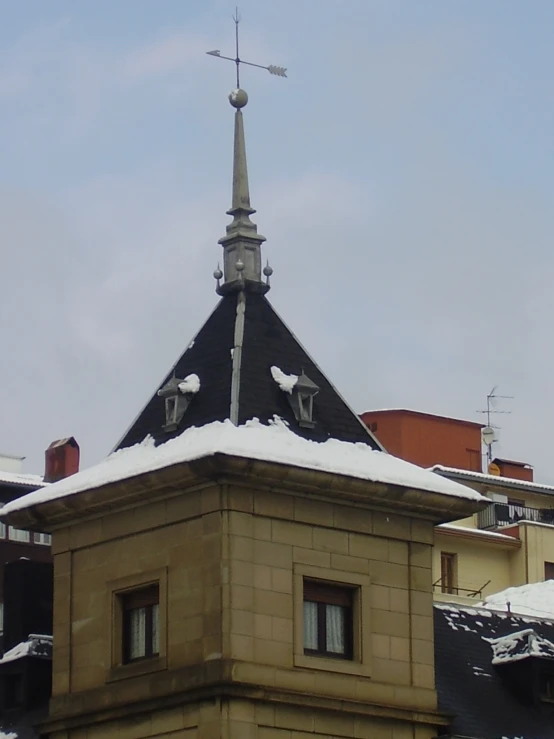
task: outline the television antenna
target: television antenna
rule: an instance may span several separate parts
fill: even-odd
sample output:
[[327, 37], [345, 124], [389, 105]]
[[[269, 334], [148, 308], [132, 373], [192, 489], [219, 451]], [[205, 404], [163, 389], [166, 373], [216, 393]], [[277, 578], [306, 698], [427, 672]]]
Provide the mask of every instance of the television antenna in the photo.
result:
[[514, 399], [514, 396], [501, 395], [497, 393], [498, 386], [495, 385], [486, 397], [486, 410], [477, 410], [478, 413], [486, 414], [487, 420], [487, 425], [481, 430], [481, 437], [483, 442], [487, 448], [487, 461], [489, 466], [492, 462], [492, 446], [497, 440], [496, 430], [500, 428], [498, 425], [493, 425], [491, 421], [491, 416], [499, 414], [511, 414], [512, 411], [500, 410], [495, 407], [496, 400]]

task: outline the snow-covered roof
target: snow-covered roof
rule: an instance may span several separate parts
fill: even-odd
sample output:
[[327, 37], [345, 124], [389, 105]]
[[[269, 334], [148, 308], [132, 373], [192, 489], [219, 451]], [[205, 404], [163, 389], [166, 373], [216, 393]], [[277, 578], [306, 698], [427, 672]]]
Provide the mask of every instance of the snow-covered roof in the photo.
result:
[[485, 638], [491, 645], [493, 652], [492, 664], [497, 665], [517, 661], [531, 657], [540, 657], [554, 659], [554, 643], [541, 636], [533, 629], [529, 628], [496, 638]]
[[520, 544], [520, 540], [513, 536], [508, 535], [492, 531], [467, 527], [453, 524], [446, 523], [444, 524], [439, 524], [436, 528], [457, 533], [458, 533], [481, 537], [485, 539], [495, 539], [507, 543]]
[[507, 611], [516, 614], [540, 618], [554, 619], [554, 580], [545, 580], [547, 581], [508, 588], [498, 593], [487, 596], [480, 605], [498, 611]]
[[40, 487], [49, 484], [44, 482], [43, 478], [39, 475], [24, 474], [16, 473], [0, 470], [0, 484], [19, 485], [29, 487], [33, 486]]
[[[507, 656], [530, 649], [550, 662], [550, 645], [554, 645], [554, 623], [546, 619], [533, 619], [515, 614], [493, 612], [486, 609], [434, 604], [435, 674], [439, 710], [452, 717], [448, 736], [541, 739], [554, 739], [554, 726], [552, 714], [540, 700], [536, 685], [525, 679], [518, 683], [508, 680], [493, 662], [494, 654], [491, 647], [496, 641], [498, 654]], [[537, 637], [531, 636], [531, 645], [526, 644], [531, 630]]]
[[51, 658], [52, 652], [52, 635], [47, 635], [29, 634], [27, 640], [18, 644], [4, 654], [0, 660], [0, 664], [3, 664], [14, 661], [23, 657], [31, 656], [45, 658]]
[[472, 489], [383, 452], [374, 450], [368, 444], [344, 442], [332, 438], [320, 443], [297, 436], [281, 419], [277, 418], [267, 426], [254, 419], [241, 426], [235, 426], [228, 420], [221, 422], [217, 421], [198, 428], [190, 427], [179, 436], [157, 446], [151, 437], [136, 445], [116, 451], [101, 463], [8, 503], [1, 510], [2, 515], [118, 481], [181, 463], [218, 454], [254, 459], [327, 472], [375, 482], [396, 485], [478, 502], [488, 500]]
[[545, 493], [550, 495], [554, 495], [554, 486], [547, 485], [516, 479], [482, 473], [440, 465], [433, 465], [430, 470], [446, 477], [451, 477], [464, 479], [485, 485], [513, 488], [514, 489], [527, 489], [531, 492], [540, 493]]

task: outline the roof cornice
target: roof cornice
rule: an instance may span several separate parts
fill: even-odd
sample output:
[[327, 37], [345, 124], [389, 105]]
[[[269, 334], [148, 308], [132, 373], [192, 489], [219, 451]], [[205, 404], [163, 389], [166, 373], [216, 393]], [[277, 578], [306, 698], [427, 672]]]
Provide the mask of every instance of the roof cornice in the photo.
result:
[[398, 485], [379, 483], [330, 472], [224, 454], [218, 452], [192, 461], [184, 462], [66, 496], [43, 501], [29, 507], [13, 511], [4, 518], [11, 524], [26, 529], [47, 532], [100, 515], [184, 494], [189, 490], [216, 484], [232, 483], [291, 494], [302, 493], [337, 502], [348, 502], [374, 509], [421, 517], [436, 524], [463, 518], [486, 507], [489, 503]]

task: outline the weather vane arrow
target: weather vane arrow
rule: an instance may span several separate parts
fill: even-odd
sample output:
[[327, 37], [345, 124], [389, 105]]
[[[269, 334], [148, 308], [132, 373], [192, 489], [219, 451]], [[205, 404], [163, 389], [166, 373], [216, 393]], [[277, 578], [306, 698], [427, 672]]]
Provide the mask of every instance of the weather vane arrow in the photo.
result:
[[254, 63], [241, 59], [239, 55], [239, 36], [238, 27], [241, 19], [237, 7], [233, 18], [235, 25], [235, 42], [236, 54], [235, 58], [222, 55], [219, 50], [214, 50], [206, 52], [209, 55], [234, 62], [236, 64], [237, 88], [240, 88], [240, 77], [239, 72], [240, 64], [266, 69], [270, 74], [282, 77], [287, 77], [286, 68], [280, 66], [272, 65], [267, 66]]

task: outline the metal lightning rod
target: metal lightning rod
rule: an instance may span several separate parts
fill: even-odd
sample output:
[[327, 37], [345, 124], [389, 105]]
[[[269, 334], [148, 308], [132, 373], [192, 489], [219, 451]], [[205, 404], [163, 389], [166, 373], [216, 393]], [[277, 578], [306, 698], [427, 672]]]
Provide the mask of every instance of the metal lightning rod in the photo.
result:
[[237, 89], [240, 88], [240, 64], [266, 69], [270, 74], [283, 77], [287, 77], [286, 68], [280, 66], [272, 65], [265, 66], [240, 59], [239, 52], [239, 31], [238, 27], [241, 19], [237, 7], [233, 18], [235, 25], [235, 48], [236, 54], [234, 58], [222, 55], [219, 50], [214, 50], [206, 52], [209, 55], [234, 62], [236, 65], [236, 71]]

